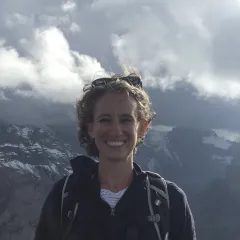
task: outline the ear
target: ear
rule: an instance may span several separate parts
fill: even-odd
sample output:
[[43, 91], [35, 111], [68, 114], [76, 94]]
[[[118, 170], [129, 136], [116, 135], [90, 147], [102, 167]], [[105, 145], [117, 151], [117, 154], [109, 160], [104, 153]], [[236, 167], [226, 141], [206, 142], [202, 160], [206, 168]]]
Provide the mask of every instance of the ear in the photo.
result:
[[141, 138], [145, 135], [149, 126], [149, 122], [145, 120], [141, 120], [139, 124], [139, 126], [138, 137]]
[[87, 127], [88, 133], [88, 135], [92, 138], [94, 138], [93, 133], [93, 124], [91, 123], [89, 123]]

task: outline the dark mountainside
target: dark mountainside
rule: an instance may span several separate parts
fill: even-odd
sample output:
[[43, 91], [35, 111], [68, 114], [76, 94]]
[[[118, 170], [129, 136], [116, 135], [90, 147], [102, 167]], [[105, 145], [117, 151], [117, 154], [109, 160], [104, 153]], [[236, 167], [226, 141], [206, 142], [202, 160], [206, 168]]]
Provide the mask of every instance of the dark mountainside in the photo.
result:
[[[235, 240], [239, 239], [240, 231], [240, 223], [239, 219], [240, 211], [240, 143], [228, 141], [220, 137], [213, 131], [203, 131], [187, 128], [177, 128], [169, 129], [154, 127], [148, 134], [144, 145], [140, 147], [135, 160], [146, 170], [152, 170], [177, 183], [187, 194], [196, 221], [198, 240], [223, 240], [228, 239]], [[82, 152], [79, 146], [74, 126], [50, 126], [44, 129], [31, 126], [20, 126], [0, 122], [0, 129], [0, 240], [29, 240], [33, 239], [34, 232], [43, 202], [54, 182], [65, 174], [70, 173], [69, 160]]]

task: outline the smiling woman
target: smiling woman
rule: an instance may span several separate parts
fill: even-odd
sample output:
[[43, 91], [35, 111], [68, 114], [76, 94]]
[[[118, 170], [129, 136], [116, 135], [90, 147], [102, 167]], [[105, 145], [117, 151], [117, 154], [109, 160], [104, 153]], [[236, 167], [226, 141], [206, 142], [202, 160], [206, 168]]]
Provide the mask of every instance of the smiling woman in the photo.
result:
[[[77, 102], [78, 134], [80, 143], [85, 149], [88, 156], [80, 156], [70, 161], [74, 172], [69, 176], [65, 177], [56, 183], [46, 200], [43, 207], [41, 217], [36, 231], [35, 240], [57, 240], [64, 239], [68, 240], [79, 239], [86, 240], [90, 239], [139, 240], [196, 240], [194, 221], [184, 192], [175, 184], [165, 180], [158, 174], [144, 171], [135, 163], [134, 158], [138, 146], [142, 143], [155, 114], [152, 109], [149, 97], [142, 87], [141, 78], [135, 74], [124, 76], [115, 75], [112, 77], [97, 79], [84, 88], [84, 93], [81, 99]], [[99, 160], [94, 162], [93, 158]]]
[[[116, 79], [116, 81], [111, 81], [107, 82], [107, 77], [104, 83], [104, 78], [96, 80], [98, 81], [102, 80], [102, 84], [98, 85], [96, 81], [94, 84], [89, 86], [88, 90], [86, 90], [83, 97], [77, 104], [78, 127], [79, 139], [81, 144], [86, 150], [88, 155], [95, 157], [99, 157], [99, 150], [92, 136], [93, 132], [88, 130], [94, 130], [96, 126], [104, 127], [105, 130], [110, 130], [110, 127], [119, 127], [119, 122], [122, 125], [134, 128], [138, 127], [139, 135], [134, 148], [136, 153], [136, 146], [141, 143], [152, 120], [155, 114], [151, 108], [151, 104], [148, 96], [141, 86], [140, 82], [134, 80], [140, 78], [132, 74], [127, 78], [117, 81], [117, 75], [116, 75], [109, 79]], [[144, 127], [146, 128], [144, 132]]]

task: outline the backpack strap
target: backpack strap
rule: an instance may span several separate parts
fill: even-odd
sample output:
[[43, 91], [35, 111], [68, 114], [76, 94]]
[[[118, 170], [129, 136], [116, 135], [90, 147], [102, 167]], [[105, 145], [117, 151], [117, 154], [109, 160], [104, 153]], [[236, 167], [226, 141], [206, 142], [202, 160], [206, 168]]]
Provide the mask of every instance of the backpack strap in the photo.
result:
[[148, 203], [150, 214], [150, 216], [148, 216], [148, 221], [153, 222], [158, 238], [158, 240], [168, 240], [169, 232], [169, 225], [170, 207], [168, 191], [166, 181], [159, 175], [155, 173], [148, 171], [147, 172], [147, 177], [146, 181], [147, 187], [147, 193]]
[[[150, 171], [146, 171], [147, 176], [146, 180], [147, 192], [148, 205], [150, 213], [147, 220], [150, 222], [153, 222], [159, 240], [168, 240], [169, 230], [169, 223], [170, 209], [169, 198], [166, 181], [159, 175]], [[61, 220], [62, 236], [62, 240], [65, 240], [67, 236], [70, 231], [75, 218], [77, 213], [79, 203], [76, 199], [68, 197], [71, 193], [71, 189], [72, 189], [71, 185], [74, 185], [73, 174], [69, 174], [65, 179], [62, 190], [61, 197]], [[70, 209], [65, 208], [65, 205], [71, 206]], [[163, 207], [165, 211], [163, 215], [162, 207]], [[64, 209], [69, 211], [65, 214]], [[136, 235], [131, 232], [130, 236]], [[66, 220], [66, 224], [64, 224], [64, 217]]]
[[96, 168], [97, 164], [95, 160], [84, 155], [80, 155], [70, 161], [73, 171], [74, 172], [66, 177], [63, 186], [61, 196], [61, 222], [62, 236], [62, 240], [66, 239], [67, 236], [70, 231], [78, 210], [79, 204], [79, 200], [81, 196], [80, 190], [85, 184]]
[[68, 196], [68, 192], [65, 192], [69, 178], [70, 178], [71, 174], [69, 174], [65, 179], [62, 190], [61, 197], [61, 228], [63, 225], [63, 208], [65, 196], [66, 197]]
[[78, 209], [79, 203], [77, 200], [74, 204], [73, 212], [72, 210], [69, 210], [67, 213], [67, 218], [66, 227], [63, 226], [64, 212], [64, 201], [69, 195], [69, 187], [68, 189], [70, 183], [69, 183], [72, 178], [72, 174], [69, 174], [66, 178], [64, 182], [63, 189], [62, 187], [61, 202], [61, 222], [62, 236], [62, 240], [66, 239], [66, 238], [68, 234], [71, 229], [73, 223]]

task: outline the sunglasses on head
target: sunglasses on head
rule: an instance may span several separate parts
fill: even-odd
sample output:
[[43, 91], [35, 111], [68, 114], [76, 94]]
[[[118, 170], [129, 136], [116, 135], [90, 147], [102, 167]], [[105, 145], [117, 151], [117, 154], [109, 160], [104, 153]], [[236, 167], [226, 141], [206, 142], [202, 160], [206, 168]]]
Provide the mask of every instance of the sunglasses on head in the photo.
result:
[[131, 85], [133, 85], [133, 86], [142, 88], [142, 82], [140, 77], [136, 76], [131, 76], [132, 75], [128, 76], [118, 76], [120, 77], [116, 76], [115, 78], [115, 76], [111, 78], [100, 78], [93, 81], [91, 85], [95, 87], [98, 86], [102, 86], [106, 85], [111, 82], [119, 80], [123, 80], [127, 82]]

